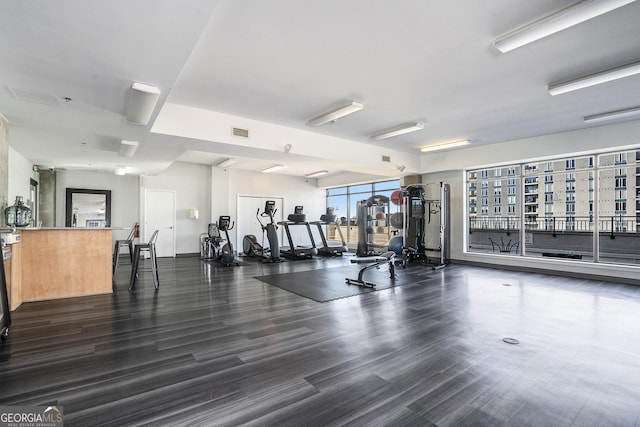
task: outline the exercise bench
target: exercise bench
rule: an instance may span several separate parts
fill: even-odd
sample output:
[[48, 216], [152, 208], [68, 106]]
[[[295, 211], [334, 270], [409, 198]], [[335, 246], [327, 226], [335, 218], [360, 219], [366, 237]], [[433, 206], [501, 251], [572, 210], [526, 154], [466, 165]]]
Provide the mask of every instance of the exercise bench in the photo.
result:
[[377, 256], [363, 258], [359, 260], [351, 260], [355, 263], [364, 262], [373, 262], [373, 263], [364, 267], [359, 271], [358, 278], [356, 279], [345, 278], [345, 282], [350, 285], [355, 285], [370, 288], [375, 288], [376, 284], [365, 281], [363, 277], [365, 272], [374, 268], [379, 270], [383, 265], [388, 264], [390, 275], [390, 279], [393, 280], [396, 278], [395, 271], [395, 257], [396, 253], [393, 251], [389, 251]]

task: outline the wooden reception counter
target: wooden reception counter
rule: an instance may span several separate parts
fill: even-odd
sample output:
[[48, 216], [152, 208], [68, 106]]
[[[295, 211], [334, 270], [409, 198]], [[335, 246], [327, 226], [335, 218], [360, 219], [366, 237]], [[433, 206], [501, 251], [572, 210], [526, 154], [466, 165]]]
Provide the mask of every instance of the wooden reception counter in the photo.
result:
[[19, 228], [20, 242], [15, 244], [20, 246], [20, 260], [13, 258], [11, 264], [21, 263], [22, 297], [23, 302], [112, 293], [112, 230], [103, 228]]

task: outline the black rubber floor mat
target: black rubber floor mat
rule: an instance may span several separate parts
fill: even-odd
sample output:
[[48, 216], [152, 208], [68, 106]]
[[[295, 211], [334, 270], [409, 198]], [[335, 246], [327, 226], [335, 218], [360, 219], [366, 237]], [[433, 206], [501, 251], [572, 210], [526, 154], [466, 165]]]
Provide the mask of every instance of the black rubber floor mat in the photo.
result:
[[325, 302], [337, 299], [359, 295], [399, 286], [421, 282], [430, 279], [422, 268], [420, 272], [396, 268], [396, 279], [391, 281], [388, 271], [370, 270], [365, 273], [364, 280], [377, 284], [373, 289], [345, 283], [345, 278], [357, 279], [361, 266], [355, 266], [341, 267], [307, 271], [258, 276], [254, 278], [272, 285], [318, 302]]

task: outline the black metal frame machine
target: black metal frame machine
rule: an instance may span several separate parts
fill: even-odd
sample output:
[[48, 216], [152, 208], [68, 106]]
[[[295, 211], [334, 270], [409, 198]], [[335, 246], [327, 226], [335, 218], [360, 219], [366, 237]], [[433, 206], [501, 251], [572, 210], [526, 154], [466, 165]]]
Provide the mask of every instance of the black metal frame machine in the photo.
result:
[[[302, 259], [311, 258], [318, 253], [318, 251], [311, 230], [310, 225], [306, 220], [306, 214], [303, 213], [303, 206], [295, 206], [294, 213], [288, 215], [287, 221], [278, 222], [278, 225], [283, 225], [289, 246], [281, 246], [280, 251], [283, 256], [294, 259]], [[306, 226], [311, 244], [310, 246], [300, 245], [296, 246], [294, 243], [290, 228], [292, 226]]]
[[[388, 269], [391, 281], [396, 280], [395, 267], [395, 251], [388, 251], [377, 256], [369, 257], [370, 264], [360, 269], [357, 279], [345, 278], [345, 282], [350, 285], [355, 285], [368, 288], [375, 288], [376, 284], [372, 282], [364, 281], [364, 274], [371, 269], [381, 270], [384, 268]], [[364, 257], [361, 262], [365, 262]]]
[[[430, 265], [435, 269], [443, 268], [449, 263], [448, 256], [449, 229], [448, 225], [449, 187], [447, 183], [439, 182], [439, 199], [426, 199], [425, 190], [429, 184], [417, 184], [408, 186], [403, 189], [405, 215], [404, 224], [403, 265], [406, 266], [410, 262], [418, 261]], [[439, 240], [437, 247], [426, 247], [425, 238], [427, 232], [426, 227], [437, 227]]]
[[[256, 218], [260, 224], [263, 232], [262, 240], [262, 244], [258, 243], [255, 235], [245, 235], [243, 239], [243, 253], [248, 256], [259, 258], [262, 262], [280, 262], [284, 261], [280, 257], [280, 250], [277, 232], [277, 226], [274, 217], [277, 210], [275, 208], [275, 201], [271, 200], [266, 200], [264, 210], [261, 214], [259, 208], [256, 213]], [[263, 224], [259, 217], [269, 217], [269, 223]], [[270, 246], [267, 248], [264, 247], [264, 241], [265, 233]]]
[[225, 233], [226, 241], [222, 247], [219, 247], [216, 260], [225, 266], [229, 266], [233, 265], [238, 266], [239, 264], [235, 258], [235, 254], [233, 246], [231, 240], [229, 236], [228, 231], [234, 228], [235, 222], [231, 222], [230, 216], [220, 216], [218, 220], [217, 228]]
[[[348, 251], [347, 245], [339, 225], [336, 221], [336, 217], [333, 207], [327, 207], [326, 213], [320, 216], [320, 221], [310, 222], [310, 224], [317, 226], [322, 243], [322, 248], [317, 248], [318, 254], [332, 256], [341, 256], [343, 253]], [[336, 232], [340, 239], [340, 241], [333, 244], [328, 240], [323, 227], [325, 226], [335, 226]]]

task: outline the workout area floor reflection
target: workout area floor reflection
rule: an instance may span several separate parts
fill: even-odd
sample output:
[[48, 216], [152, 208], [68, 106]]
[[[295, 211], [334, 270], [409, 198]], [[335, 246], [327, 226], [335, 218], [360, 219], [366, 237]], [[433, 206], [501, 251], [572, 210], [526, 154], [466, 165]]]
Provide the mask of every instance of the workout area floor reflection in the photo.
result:
[[[396, 271], [399, 278], [414, 277], [405, 283], [320, 303], [260, 280], [267, 276], [283, 275], [315, 284], [350, 288], [343, 279], [356, 276], [362, 265], [351, 264], [348, 256], [266, 264], [251, 258], [239, 257], [240, 266], [227, 267], [195, 257], [158, 258], [160, 286], [156, 292], [150, 272], [141, 272], [134, 292], [128, 292], [129, 265], [121, 265], [115, 277], [113, 294], [23, 304], [14, 313], [9, 339], [0, 346], [0, 401], [4, 405], [62, 405], [65, 425], [186, 425], [325, 426], [329, 425], [510, 426], [640, 426], [640, 296], [640, 288], [632, 285], [452, 264], [437, 271], [416, 264]], [[372, 278], [380, 283], [390, 278], [381, 271]]]

